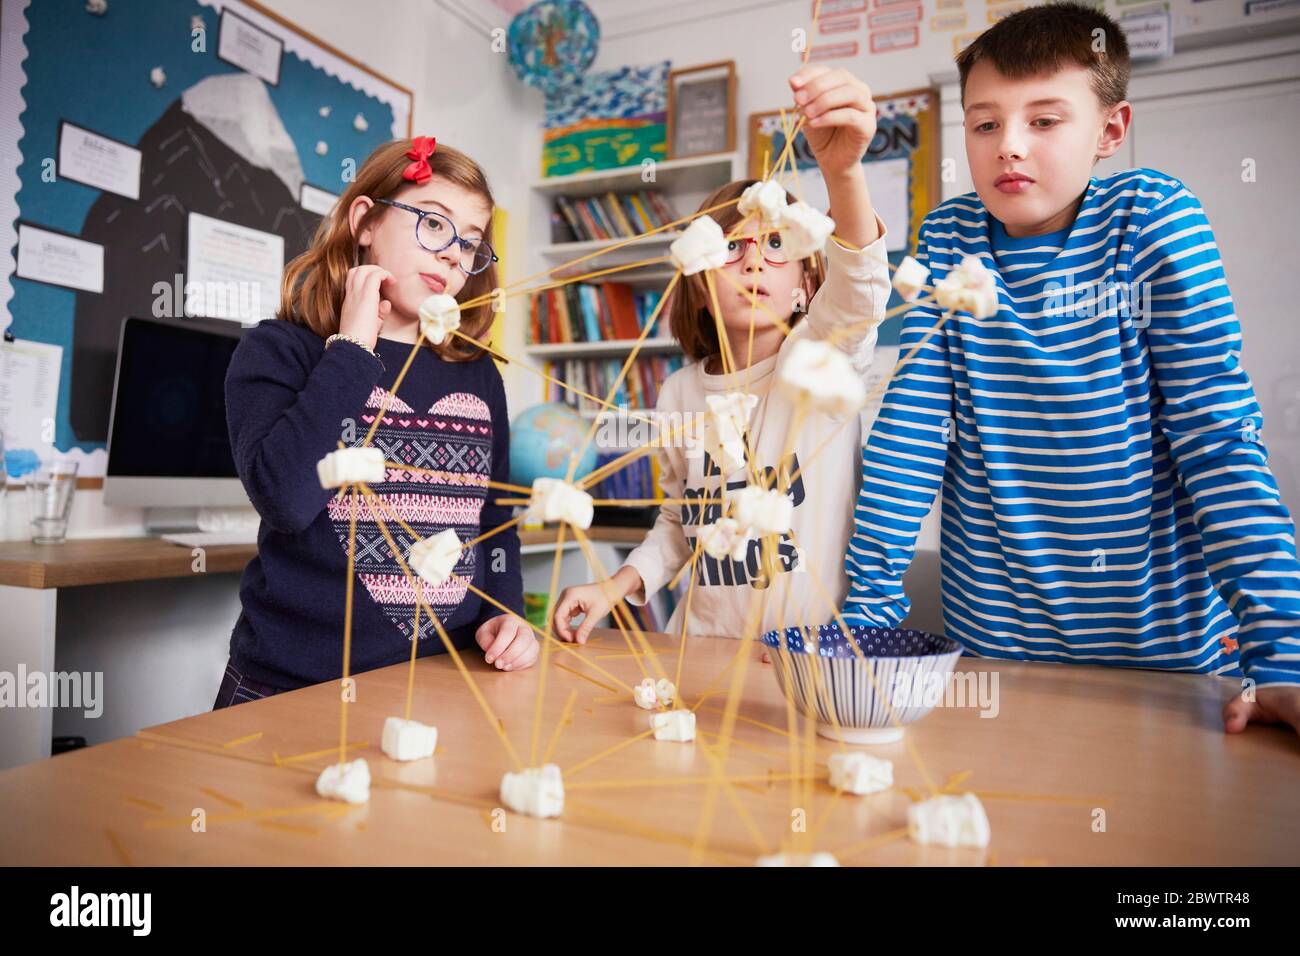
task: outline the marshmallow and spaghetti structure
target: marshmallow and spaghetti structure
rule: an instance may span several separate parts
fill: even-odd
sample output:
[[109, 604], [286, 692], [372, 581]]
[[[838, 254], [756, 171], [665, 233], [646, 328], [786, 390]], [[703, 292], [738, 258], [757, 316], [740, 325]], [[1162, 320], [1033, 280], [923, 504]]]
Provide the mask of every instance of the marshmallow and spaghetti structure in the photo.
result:
[[[383, 482], [388, 466], [419, 472], [417, 467], [388, 461], [372, 443], [375, 426], [354, 447], [334, 450], [317, 464], [321, 485], [349, 499], [348, 573], [342, 673], [346, 680], [351, 668], [351, 621], [358, 502], [364, 499], [416, 596], [416, 618], [426, 614], [504, 752], [499, 799], [512, 812], [540, 818], [563, 817], [567, 793], [600, 787], [669, 785], [704, 786], [700, 817], [689, 845], [694, 863], [706, 856], [719, 796], [725, 798], [755, 840], [755, 858], [769, 865], [831, 865], [865, 851], [863, 846], [817, 847], [817, 836], [836, 800], [879, 792], [893, 786], [893, 764], [840, 751], [829, 765], [834, 796], [826, 798], [816, 825], [808, 832], [778, 834], [775, 854], [748, 812], [738, 787], [747, 781], [726, 772], [747, 669], [768, 594], [754, 600], [728, 671], [714, 679], [726, 682], [720, 733], [702, 733], [696, 715], [711, 686], [690, 707], [682, 689], [682, 666], [687, 650], [685, 621], [674, 665], [666, 669], [629, 612], [615, 605], [612, 619], [646, 676], [633, 686], [586, 656], [581, 661], [600, 676], [584, 678], [616, 692], [622, 705], [639, 714], [637, 733], [564, 771], [549, 756], [575, 700], [572, 694], [546, 748], [542, 747], [542, 717], [548, 671], [565, 668], [557, 656], [578, 654], [545, 627], [528, 624], [541, 640], [530, 747], [518, 749], [424, 596], [420, 581], [438, 585], [452, 581], [503, 611], [509, 611], [453, 570], [464, 552], [526, 519], [558, 526], [549, 597], [554, 605], [565, 541], [576, 541], [599, 579], [606, 577], [588, 536], [597, 502], [590, 490], [605, 478], [678, 437], [671, 430], [579, 478], [576, 469], [597, 434], [595, 420], [580, 447], [574, 448], [565, 478], [539, 478], [529, 487], [489, 482], [500, 503], [526, 506], [523, 513], [466, 541], [449, 530], [423, 539], [390, 513], [370, 486]], [[623, 412], [614, 399], [656, 326], [671, 292], [685, 276], [703, 275], [716, 308], [717, 281], [736, 281], [724, 271], [729, 241], [778, 231], [792, 259], [814, 256], [835, 237], [833, 220], [802, 201], [787, 202], [782, 176], [798, 177], [791, 148], [805, 120], [784, 124], [785, 144], [778, 157], [741, 196], [461, 302], [441, 293], [430, 296], [419, 309], [419, 337], [374, 419], [381, 421], [424, 339], [436, 345], [456, 337], [605, 410]], [[604, 398], [587, 393], [462, 332], [459, 318], [466, 309], [651, 264], [668, 264], [674, 273]], [[981, 318], [997, 310], [996, 287], [979, 261], [968, 262], [932, 286], [925, 266], [908, 256], [894, 271], [893, 284], [905, 302], [884, 317], [936, 303], [943, 314], [870, 394], [831, 340], [798, 342], [776, 386], [801, 416], [821, 411], [852, 420], [959, 310]], [[754, 475], [741, 491], [722, 497], [719, 518], [701, 528], [693, 553], [681, 572], [691, 577], [685, 601], [688, 616], [695, 578], [691, 570], [702, 555], [735, 555], [757, 538], [764, 562], [775, 562], [778, 538], [790, 531], [789, 475], [771, 488]], [[909, 740], [906, 750], [929, 793], [902, 827], [873, 839], [871, 846], [910, 835], [924, 842], [987, 845], [987, 820], [971, 800], [939, 788]], [[711, 769], [703, 778], [573, 781], [573, 775], [626, 748], [657, 743], [694, 748]], [[719, 461], [738, 468], [753, 461], [746, 427], [756, 399], [741, 388], [710, 401], [706, 439]], [[813, 715], [800, 715], [788, 704], [786, 738], [791, 771], [773, 778], [790, 784], [792, 805], [813, 809], [816, 756]], [[417, 668], [414, 645], [409, 665], [405, 716], [387, 718], [381, 750], [394, 761], [428, 760], [439, 746], [438, 728], [410, 720]], [[315, 784], [320, 795], [355, 804], [369, 799], [370, 773], [364, 759], [348, 760], [348, 700], [341, 695], [337, 757]], [[649, 235], [681, 227], [681, 234], [663, 257], [605, 268], [578, 268]], [[751, 325], [761, 314], [788, 337], [791, 327], [751, 290], [738, 287], [749, 303]], [[742, 219], [728, 235], [711, 215], [735, 203]], [[402, 526], [414, 543], [400, 550], [384, 518]], [[725, 336], [719, 336], [724, 372], [738, 368]], [[847, 627], [827, 594], [828, 614]]]

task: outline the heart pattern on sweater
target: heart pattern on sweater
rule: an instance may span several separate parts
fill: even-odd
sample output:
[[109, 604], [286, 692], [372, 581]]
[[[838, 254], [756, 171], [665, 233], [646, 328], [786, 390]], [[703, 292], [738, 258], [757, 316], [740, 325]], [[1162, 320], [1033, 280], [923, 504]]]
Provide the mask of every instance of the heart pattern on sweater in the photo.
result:
[[[365, 589], [402, 637], [439, 640], [433, 624], [422, 610], [417, 634], [415, 626], [416, 586], [427, 607], [445, 621], [464, 599], [476, 565], [476, 547], [463, 551], [450, 579], [436, 586], [412, 573], [415, 586], [406, 577], [384, 533], [386, 529], [409, 568], [409, 548], [419, 539], [451, 527], [463, 542], [477, 536], [492, 466], [492, 431], [489, 405], [476, 395], [459, 391], [443, 397], [422, 413], [377, 385], [367, 402], [354, 445], [360, 445], [382, 408], [386, 409], [370, 443], [382, 450], [388, 464], [384, 481], [372, 487], [380, 503], [358, 494], [356, 501], [355, 573]], [[352, 497], [332, 498], [327, 508], [342, 549], [347, 554]]]

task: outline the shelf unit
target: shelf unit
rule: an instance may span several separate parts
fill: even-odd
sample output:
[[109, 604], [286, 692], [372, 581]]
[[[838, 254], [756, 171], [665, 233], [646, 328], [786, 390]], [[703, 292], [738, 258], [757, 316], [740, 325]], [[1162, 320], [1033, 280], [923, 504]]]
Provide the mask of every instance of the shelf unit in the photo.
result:
[[[654, 189], [661, 191], [680, 216], [690, 215], [710, 192], [735, 178], [742, 160], [738, 152], [663, 161], [654, 165], [653, 182], [645, 179], [640, 165], [533, 180], [530, 187], [528, 275], [543, 271], [575, 258], [588, 257], [568, 274], [579, 274], [667, 255], [669, 245], [681, 232], [676, 228], [628, 241], [624, 238], [558, 243], [550, 242], [551, 214], [556, 196], [576, 197]], [[630, 340], [525, 345], [524, 353], [539, 366], [543, 361], [627, 356], [631, 347]], [[675, 272], [666, 261], [587, 280], [591, 282], [623, 282], [639, 290], [664, 289]], [[667, 335], [666, 320], [661, 316], [652, 338], [643, 343], [642, 352], [647, 355], [671, 355], [681, 350]]]
[[[659, 161], [654, 166], [654, 182], [648, 182], [643, 179], [643, 167], [638, 165], [571, 174], [566, 176], [547, 177], [534, 180], [530, 187], [534, 192], [549, 195], [584, 196], [611, 191], [618, 191], [642, 188], [658, 188], [667, 193], [706, 193], [734, 178], [735, 163], [740, 159], [738, 151], [704, 156]], [[683, 216], [691, 210], [678, 209]]]
[[[530, 345], [526, 347], [527, 354], [544, 359], [550, 359], [576, 357], [597, 357], [627, 355], [631, 350], [634, 340], [605, 340], [594, 343], [582, 342]], [[680, 348], [675, 340], [669, 338], [651, 337], [643, 342], [640, 350], [641, 354], [660, 354], [676, 352]]]
[[[743, 157], [732, 153], [657, 162], [653, 182], [643, 181], [641, 165], [534, 180], [529, 189], [527, 260], [522, 274], [533, 275], [579, 257], [589, 256], [570, 275], [667, 255], [670, 243], [681, 233], [677, 228], [633, 240], [619, 239], [558, 243], [551, 242], [550, 217], [555, 196], [582, 197], [606, 193], [657, 189], [663, 192], [679, 216], [691, 215], [710, 192], [743, 174]], [[517, 352], [539, 369], [544, 362], [565, 359], [626, 357], [632, 344], [629, 340], [526, 345], [526, 334], [519, 330]], [[593, 283], [618, 281], [640, 290], [664, 289], [675, 272], [666, 261], [587, 280]], [[549, 588], [554, 545], [530, 539], [525, 548], [525, 589], [545, 591]], [[595, 540], [592, 545], [608, 571], [613, 572], [642, 538], [645, 530], [620, 529], [626, 540]], [[561, 585], [591, 581], [594, 573], [581, 553], [565, 549], [561, 569]], [[668, 334], [666, 317], [661, 317], [651, 338], [641, 345], [645, 355], [670, 355], [681, 351]], [[512, 399], [514, 414], [541, 400], [540, 382], [528, 375], [529, 400]], [[610, 252], [603, 251], [621, 242], [627, 244]], [[594, 418], [595, 411], [586, 411], [583, 417]]]
[[[620, 242], [627, 242], [625, 238], [611, 240], [590, 240], [556, 243], [541, 247], [539, 251], [543, 256], [562, 260], [576, 258], [590, 252], [594, 252]], [[648, 247], [668, 246], [682, 233], [678, 228], [635, 238], [624, 248], [642, 250]]]

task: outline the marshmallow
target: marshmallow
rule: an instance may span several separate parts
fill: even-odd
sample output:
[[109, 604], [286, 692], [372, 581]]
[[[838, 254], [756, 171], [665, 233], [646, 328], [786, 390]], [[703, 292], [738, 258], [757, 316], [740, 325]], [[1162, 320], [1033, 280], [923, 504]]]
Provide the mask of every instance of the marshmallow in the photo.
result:
[[989, 318], [997, 314], [1000, 308], [995, 277], [976, 256], [966, 255], [959, 265], [943, 278], [934, 282], [935, 298], [942, 308], [954, 311], [966, 311], [977, 319]]
[[719, 395], [706, 395], [708, 409], [705, 414], [702, 431], [702, 445], [725, 475], [734, 471], [746, 464], [744, 434], [748, 426], [751, 414], [758, 401], [758, 396], [737, 391]]
[[908, 829], [913, 840], [922, 844], [934, 844], [951, 847], [965, 846], [986, 848], [990, 839], [990, 826], [982, 804], [976, 795], [969, 792], [959, 797], [942, 795], [908, 806]]
[[666, 678], [662, 678], [655, 683], [655, 692], [659, 705], [666, 707], [671, 706], [675, 699], [677, 691], [675, 685]]
[[382, 733], [381, 744], [383, 752], [393, 760], [402, 761], [416, 760], [431, 756], [436, 749], [438, 728], [412, 720], [406, 720], [395, 716], [386, 718]]
[[743, 216], [757, 215], [761, 226], [779, 227], [788, 204], [786, 190], [778, 183], [770, 179], [756, 182], [745, 189], [737, 205], [738, 212]]
[[801, 338], [794, 342], [782, 365], [777, 381], [784, 394], [797, 403], [807, 403], [811, 410], [833, 416], [842, 416], [855, 413], [866, 404], [866, 388], [862, 378], [856, 371], [848, 355], [826, 341]]
[[728, 558], [739, 561], [744, 559], [747, 552], [750, 539], [745, 533], [739, 522], [732, 518], [721, 518], [716, 523], [702, 525], [699, 529], [698, 535], [705, 553], [718, 560]]
[[322, 488], [337, 488], [358, 482], [375, 483], [383, 482], [386, 477], [386, 466], [383, 452], [378, 446], [340, 448], [328, 454], [317, 463], [318, 477]]
[[434, 345], [441, 345], [452, 331], [460, 327], [460, 307], [454, 297], [445, 293], [435, 293], [425, 298], [418, 309], [420, 333]]
[[728, 242], [720, 226], [707, 214], [695, 219], [690, 225], [670, 246], [670, 255], [675, 265], [686, 275], [691, 275], [707, 269], [720, 268], [726, 264]]
[[834, 221], [801, 200], [784, 208], [780, 230], [783, 242], [783, 249], [791, 261], [807, 258], [822, 250], [834, 230]]
[[528, 510], [530, 520], [549, 522], [563, 521], [583, 529], [590, 528], [594, 515], [594, 504], [592, 496], [577, 487], [562, 480], [548, 477], [541, 477], [534, 480], [531, 500]]
[[409, 564], [412, 570], [426, 581], [435, 586], [439, 586], [447, 581], [460, 558], [462, 551], [461, 542], [453, 529], [447, 528], [433, 536], [421, 539], [411, 546], [408, 555]]
[[633, 688], [634, 701], [638, 707], [648, 710], [653, 710], [657, 707], [658, 699], [655, 688], [655, 681], [651, 678], [647, 677]]
[[655, 739], [662, 741], [689, 742], [695, 739], [696, 714], [690, 710], [680, 709], [649, 714], [650, 725], [654, 732]]
[[893, 277], [892, 284], [902, 298], [908, 301], [912, 301], [916, 299], [928, 281], [929, 275], [928, 268], [912, 257], [906, 255], [896, 269]]
[[746, 529], [746, 533], [755, 536], [770, 534], [783, 534], [789, 531], [792, 518], [793, 503], [786, 493], [752, 484], [748, 484], [732, 496], [734, 517]]
[[541, 818], [556, 817], [562, 813], [564, 804], [564, 790], [560, 770], [556, 764], [547, 764], [542, 767], [527, 768], [518, 773], [508, 772], [501, 778], [500, 799], [509, 808], [515, 812]]
[[808, 854], [799, 854], [783, 853], [761, 857], [757, 861], [756, 865], [762, 867], [840, 867], [839, 861], [832, 854], [825, 852], [815, 852]]
[[879, 792], [890, 788], [893, 783], [893, 767], [891, 761], [859, 752], [850, 751], [831, 755], [828, 761], [830, 785], [838, 790], [857, 795]]
[[346, 763], [332, 763], [321, 772], [316, 781], [316, 791], [320, 796], [353, 804], [360, 804], [368, 802], [371, 779], [366, 759], [360, 758]]

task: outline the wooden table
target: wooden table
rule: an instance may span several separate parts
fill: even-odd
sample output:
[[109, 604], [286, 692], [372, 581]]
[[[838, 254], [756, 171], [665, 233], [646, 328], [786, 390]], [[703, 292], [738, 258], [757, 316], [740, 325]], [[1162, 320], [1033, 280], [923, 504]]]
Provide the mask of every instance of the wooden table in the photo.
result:
[[[193, 549], [157, 537], [71, 539], [60, 544], [35, 544], [29, 541], [0, 541], [0, 671], [48, 674], [54, 670], [59, 588], [193, 577], [197, 574], [239, 573], [256, 554], [256, 544], [204, 545], [204, 564], [197, 569]], [[0, 770], [50, 756], [53, 712], [48, 708], [0, 709]], [[646, 529], [592, 526], [589, 536], [594, 541], [636, 544], [644, 537]], [[521, 546], [527, 549], [555, 548], [557, 527], [520, 531]]]
[[[689, 862], [715, 756], [736, 641], [693, 637], [688, 645], [682, 684], [687, 704], [698, 704], [700, 741], [686, 745], [644, 738], [590, 761], [644, 730], [647, 717], [627, 697], [595, 683], [635, 682], [642, 674], [619, 632], [604, 630], [575, 654], [552, 650], [535, 748], [552, 759], [565, 773], [567, 807], [559, 820], [536, 820], [499, 810], [499, 780], [512, 761], [452, 660], [442, 655], [417, 662], [413, 716], [440, 728], [436, 757], [404, 765], [390, 761], [377, 749], [383, 720], [403, 711], [408, 667], [399, 665], [357, 676], [357, 702], [348, 706], [350, 756], [365, 756], [374, 778], [370, 803], [356, 808], [315, 797], [315, 774], [338, 754], [340, 708], [338, 686], [322, 685], [152, 728], [137, 736], [0, 772], [0, 864], [683, 864]], [[825, 761], [840, 745], [818, 737], [811, 793], [792, 793], [787, 708], [771, 669], [752, 646], [731, 750], [701, 862], [747, 864], [791, 835], [792, 808], [803, 810], [817, 849], [834, 851], [845, 864], [1159, 864], [1296, 864], [1300, 859], [1300, 743], [1288, 728], [1260, 726], [1231, 737], [1221, 732], [1220, 703], [1237, 685], [1230, 680], [1110, 668], [961, 659], [958, 669], [996, 675], [998, 715], [985, 719], [976, 708], [941, 707], [910, 728], [903, 742], [869, 749], [894, 761], [896, 786], [882, 795], [837, 797], [826, 781]], [[921, 847], [900, 836], [910, 798], [928, 792], [909, 743], [937, 788], [968, 772], [955, 789], [981, 793], [994, 834], [988, 850]], [[535, 700], [542, 670], [499, 673], [473, 654], [466, 665], [526, 765], [532, 763]], [[677, 641], [665, 635], [647, 635], [666, 671], [675, 672]], [[191, 830], [196, 807], [206, 812], [206, 832]]]
[[[28, 541], [0, 541], [0, 586], [41, 589], [181, 577], [194, 574], [192, 549], [154, 537], [119, 537], [115, 538], [72, 539], [60, 544], [35, 544]], [[256, 544], [205, 545], [206, 573], [241, 571], [256, 554]], [[642, 540], [648, 528], [592, 527], [587, 537], [593, 541], [636, 544]], [[554, 545], [558, 535], [555, 528], [519, 531], [521, 545]]]

